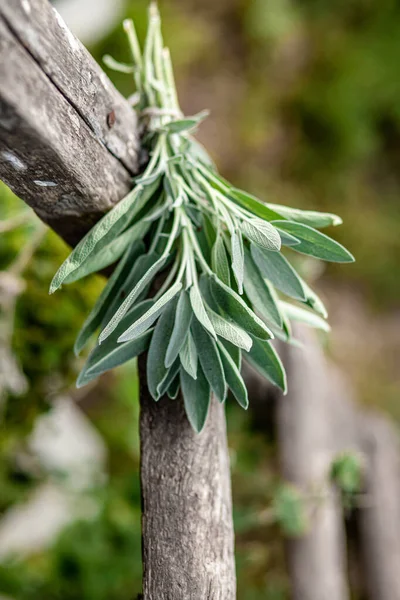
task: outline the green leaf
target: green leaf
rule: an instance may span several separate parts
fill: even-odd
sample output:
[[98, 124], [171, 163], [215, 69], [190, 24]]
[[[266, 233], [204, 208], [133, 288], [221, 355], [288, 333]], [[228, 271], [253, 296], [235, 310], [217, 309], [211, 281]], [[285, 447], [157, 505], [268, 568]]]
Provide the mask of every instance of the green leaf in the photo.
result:
[[243, 247], [243, 242], [241, 234], [238, 232], [234, 232], [231, 237], [232, 266], [232, 268], [238, 287], [239, 293], [242, 294], [243, 292], [244, 262]]
[[245, 271], [244, 288], [246, 293], [254, 308], [266, 321], [275, 325], [278, 329], [282, 328], [282, 317], [276, 300], [275, 295], [261, 275], [260, 271], [253, 261], [250, 251], [246, 247], [245, 252]]
[[300, 240], [300, 244], [293, 246], [293, 250], [300, 253], [309, 255], [326, 261], [343, 263], [354, 262], [354, 258], [350, 252], [340, 244], [322, 233], [304, 224], [285, 221], [275, 221], [274, 224], [279, 228], [293, 235]]
[[238, 347], [247, 351], [250, 350], [252, 343], [251, 337], [240, 327], [232, 321], [228, 320], [212, 310], [210, 307], [206, 307], [211, 322], [217, 335], [225, 339]]
[[173, 331], [168, 346], [165, 359], [165, 365], [167, 368], [172, 365], [179, 354], [185, 341], [185, 339], [188, 333], [192, 319], [193, 314], [188, 293], [186, 291], [182, 291], [179, 298], [176, 311]]
[[230, 286], [230, 272], [228, 259], [224, 243], [221, 235], [219, 235], [216, 240], [214, 246], [213, 244], [211, 259], [211, 265], [213, 270], [221, 281], [223, 281], [226, 285]]
[[65, 279], [81, 266], [95, 251], [97, 252], [120, 234], [137, 213], [145, 204], [155, 192], [159, 185], [159, 179], [152, 184], [143, 189], [140, 185], [136, 187], [95, 225], [81, 241], [72, 252], [56, 273], [51, 283], [50, 289], [50, 293], [54, 292], [61, 286]]
[[146, 312], [153, 302], [152, 300], [146, 300], [135, 307], [121, 322], [119, 326], [111, 336], [101, 345], [97, 344], [90, 354], [78, 378], [77, 386], [81, 387], [96, 377], [105, 370], [113, 367], [107, 367], [108, 364], [114, 363], [121, 360], [118, 364], [130, 359], [125, 356], [133, 357], [132, 351], [137, 347], [140, 348], [145, 339], [140, 339], [136, 347], [133, 343], [126, 351], [125, 346], [117, 343], [117, 339], [120, 333], [127, 327], [129, 319], [139, 317]]
[[296, 272], [284, 256], [280, 253], [271, 253], [264, 250], [253, 244], [251, 246], [251, 255], [262, 276], [269, 280], [275, 287], [294, 299], [304, 301], [306, 298], [302, 282]]
[[217, 237], [215, 229], [210, 219], [207, 214], [204, 214], [203, 216], [204, 230], [207, 241], [210, 248], [212, 248], [216, 241]]
[[166, 374], [163, 379], [157, 387], [157, 392], [160, 397], [166, 394], [171, 384], [175, 379], [179, 372], [181, 364], [178, 358], [168, 369]]
[[163, 125], [162, 130], [170, 134], [182, 133], [182, 132], [190, 130], [197, 126], [208, 116], [209, 112], [207, 111], [203, 111], [194, 116], [172, 121]]
[[102, 248], [99, 252], [93, 253], [83, 264], [64, 279], [64, 283], [71, 283], [79, 280], [95, 272], [100, 271], [117, 261], [120, 257], [131, 244], [145, 236], [150, 227], [150, 223], [140, 221], [131, 227], [121, 235]]
[[134, 322], [132, 324], [118, 339], [118, 343], [129, 341], [139, 336], [148, 329], [165, 309], [165, 306], [178, 294], [182, 287], [182, 282], [176, 282], [173, 286], [166, 291], [149, 309], [145, 314]]
[[132, 264], [136, 261], [138, 257], [144, 250], [144, 246], [142, 242], [134, 242], [129, 250], [125, 254], [114, 270], [97, 301], [94, 307], [85, 321], [75, 341], [74, 351], [77, 356], [100, 325], [108, 310], [110, 299], [117, 294], [121, 285], [127, 276], [127, 272], [132, 269]]
[[216, 396], [220, 402], [224, 401], [226, 394], [226, 385], [223, 367], [216, 343], [214, 340], [195, 318], [192, 323], [191, 328], [197, 351], [200, 364], [206, 378]]
[[180, 389], [180, 379], [179, 372], [178, 374], [175, 378], [170, 385], [170, 386], [167, 391], [167, 394], [169, 398], [173, 400], [176, 399], [179, 393]]
[[167, 374], [168, 370], [165, 366], [165, 357], [170, 337], [172, 333], [176, 303], [171, 301], [167, 306], [158, 321], [155, 328], [150, 345], [147, 358], [147, 383], [148, 389], [152, 397], [157, 401], [160, 397], [157, 389]]
[[306, 298], [304, 302], [306, 304], [316, 312], [324, 318], [328, 318], [328, 314], [327, 310], [322, 301], [319, 297], [308, 285], [303, 279], [302, 282], [303, 287]]
[[242, 353], [241, 349], [226, 340], [221, 339], [223, 340], [219, 340], [219, 343], [223, 343], [222, 344], [228, 352], [240, 372], [241, 367], [242, 357]]
[[269, 339], [274, 336], [264, 323], [247, 305], [241, 297], [215, 277], [211, 277], [210, 280], [212, 294], [217, 304], [224, 314], [225, 314], [248, 333], [262, 339]]
[[304, 224], [317, 229], [333, 225], [334, 226], [342, 224], [342, 219], [336, 215], [328, 213], [297, 209], [275, 204], [268, 203], [268, 207], [278, 212], [286, 219]]
[[165, 263], [166, 257], [161, 256], [148, 270], [138, 282], [119, 307], [114, 315], [100, 334], [99, 341], [101, 343], [113, 332], [134, 302], [148, 283], [150, 283], [155, 276], [161, 269]]
[[180, 359], [182, 366], [189, 375], [196, 380], [197, 376], [198, 356], [196, 346], [192, 335], [190, 331], [186, 337], [182, 348], [179, 354]]
[[224, 346], [218, 342], [218, 346], [224, 370], [225, 377], [228, 385], [239, 404], [246, 410], [248, 407], [248, 395], [246, 386], [234, 361]]
[[284, 302], [280, 302], [280, 306], [286, 315], [290, 320], [304, 323], [312, 327], [328, 332], [330, 331], [330, 326], [325, 320], [311, 312], [300, 307]]
[[300, 240], [299, 240], [290, 234], [279, 229], [279, 233], [281, 240], [282, 245], [290, 247], [293, 246], [300, 244]]
[[255, 339], [252, 347], [249, 353], [246, 354], [245, 358], [258, 372], [278, 387], [286, 394], [287, 387], [286, 380], [286, 374], [282, 363], [278, 355], [273, 347], [269, 342]]
[[281, 247], [281, 238], [276, 228], [268, 222], [260, 219], [253, 219], [250, 221], [243, 221], [241, 225], [243, 234], [246, 235], [249, 240], [269, 251], [275, 252], [279, 252]]
[[267, 221], [278, 220], [282, 218], [278, 206], [276, 211], [253, 196], [241, 190], [232, 187], [226, 195], [236, 203], [249, 211], [258, 217]]
[[199, 289], [197, 285], [193, 285], [190, 289], [190, 299], [194, 314], [198, 320], [216, 340], [216, 334], [214, 329], [209, 318], [205, 309], [204, 305]]
[[181, 384], [185, 410], [190, 424], [196, 433], [200, 433], [204, 426], [206, 421], [211, 399], [211, 389], [201, 369], [199, 367], [196, 381], [182, 368], [180, 372]]

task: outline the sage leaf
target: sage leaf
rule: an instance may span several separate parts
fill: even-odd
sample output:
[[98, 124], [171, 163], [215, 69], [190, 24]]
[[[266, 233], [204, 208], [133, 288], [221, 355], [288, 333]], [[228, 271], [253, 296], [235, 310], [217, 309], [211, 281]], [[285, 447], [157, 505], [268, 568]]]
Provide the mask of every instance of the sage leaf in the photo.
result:
[[197, 285], [192, 285], [189, 292], [192, 308], [195, 315], [198, 320], [216, 340], [216, 334], [211, 322], [207, 314], [199, 289]]
[[[118, 353], [115, 354], [115, 361], [118, 357], [125, 356], [125, 350], [121, 351], [122, 345], [117, 343], [118, 335], [128, 326], [128, 319], [133, 318], [137, 318], [146, 312], [153, 302], [152, 300], [147, 300], [135, 306], [130, 315], [121, 321], [120, 325], [110, 337], [101, 345], [97, 344], [90, 354], [79, 376], [77, 383], [78, 387], [84, 385], [96, 377], [98, 372], [104, 372], [100, 366], [103, 362], [107, 360], [110, 355], [114, 356], [114, 354], [118, 349]], [[89, 369], [92, 374], [95, 373], [95, 375], [88, 375]], [[134, 348], [133, 344], [130, 348]]]
[[328, 317], [328, 313], [326, 308], [322, 301], [319, 297], [308, 285], [303, 279], [302, 283], [306, 298], [304, 302], [306, 304], [316, 312], [326, 319]]
[[325, 261], [343, 263], [354, 262], [354, 258], [350, 252], [339, 243], [313, 228], [300, 223], [285, 221], [275, 221], [274, 224], [279, 228], [293, 235], [300, 240], [300, 244], [293, 246], [293, 250], [297, 252], [315, 257]]
[[272, 333], [262, 320], [250, 309], [240, 296], [222, 282], [214, 277], [211, 277], [211, 292], [217, 304], [223, 313], [227, 315], [244, 330], [250, 334], [263, 339], [269, 339], [273, 337]]
[[249, 403], [247, 389], [242, 377], [234, 361], [224, 346], [218, 342], [218, 346], [226, 380], [229, 387], [240, 406], [247, 410]]
[[78, 355], [90, 338], [99, 327], [108, 310], [108, 304], [112, 296], [116, 295], [120, 286], [127, 276], [127, 272], [131, 270], [131, 265], [144, 250], [144, 246], [142, 242], [134, 242], [130, 248], [125, 254], [118, 264], [101, 293], [94, 307], [85, 321], [79, 333], [75, 342], [74, 349], [75, 354]]
[[161, 397], [158, 391], [158, 387], [166, 376], [168, 370], [165, 366], [165, 356], [169, 341], [172, 332], [174, 321], [173, 319], [176, 307], [175, 302], [169, 303], [157, 322], [151, 341], [147, 357], [147, 365], [146, 369], [148, 390], [155, 401]]
[[99, 252], [93, 253], [83, 264], [64, 279], [64, 283], [71, 283], [79, 280], [95, 272], [100, 271], [110, 265], [117, 261], [130, 245], [136, 241], [143, 238], [149, 229], [151, 224], [140, 221], [131, 227], [121, 235], [102, 248]]
[[203, 111], [192, 117], [189, 117], [181, 119], [171, 121], [167, 123], [162, 126], [162, 130], [170, 134], [182, 133], [186, 131], [191, 130], [197, 126], [208, 116], [209, 112], [207, 111]]
[[167, 391], [179, 372], [181, 364], [178, 358], [168, 369], [166, 374], [162, 380], [157, 387], [157, 394], [161, 397], [167, 393]]
[[279, 356], [273, 347], [270, 342], [255, 339], [250, 352], [245, 355], [246, 360], [262, 375], [278, 387], [286, 394], [287, 386], [285, 370]]
[[227, 350], [238, 369], [240, 372], [241, 366], [242, 353], [241, 349], [226, 340], [221, 339], [223, 340], [218, 340], [225, 348]]
[[281, 238], [276, 228], [268, 222], [260, 219], [253, 219], [250, 221], [243, 221], [241, 225], [243, 233], [251, 241], [267, 250], [275, 252], [279, 252], [281, 247]]
[[192, 323], [191, 328], [197, 351], [200, 364], [203, 372], [214, 393], [220, 402], [224, 401], [226, 394], [226, 384], [223, 367], [216, 343], [213, 339], [198, 321], [195, 318]]
[[189, 375], [195, 380], [197, 376], [198, 356], [196, 346], [192, 335], [190, 331], [186, 337], [183, 345], [180, 351], [179, 356], [182, 366]]
[[134, 302], [148, 283], [152, 281], [155, 276], [161, 269], [165, 265], [166, 257], [162, 256], [157, 260], [156, 260], [131, 291], [119, 307], [111, 319], [100, 334], [99, 341], [101, 343], [113, 332]]
[[232, 265], [232, 269], [238, 286], [239, 293], [242, 294], [243, 292], [244, 265], [243, 242], [241, 234], [235, 231], [231, 236]]
[[179, 298], [176, 311], [173, 331], [168, 346], [165, 359], [165, 365], [167, 368], [172, 365], [179, 354], [184, 343], [189, 330], [193, 314], [188, 293], [186, 291], [182, 291]]
[[267, 203], [269, 208], [278, 212], [286, 219], [304, 224], [318, 229], [330, 226], [336, 226], [342, 224], [342, 219], [338, 216], [334, 214], [314, 211], [297, 209], [279, 205]]
[[267, 323], [271, 323], [279, 329], [282, 328], [282, 317], [275, 295], [267, 283], [263, 278], [257, 266], [253, 261], [250, 251], [245, 248], [245, 271], [244, 288], [247, 296], [251, 302], [253, 307]]
[[95, 225], [81, 241], [58, 270], [53, 279], [50, 286], [50, 293], [55, 292], [72, 272], [78, 269], [89, 257], [95, 251], [99, 251], [106, 245], [120, 234], [137, 213], [153, 195], [159, 186], [159, 179], [152, 184], [144, 188], [140, 185], [136, 187]]
[[263, 203], [254, 196], [236, 188], [231, 187], [226, 195], [236, 203], [262, 219], [269, 221], [278, 220], [285, 216], [280, 213], [279, 206], [274, 209], [270, 208], [270, 206]]
[[225, 339], [238, 347], [247, 351], [250, 350], [252, 343], [252, 339], [247, 332], [233, 322], [228, 320], [212, 310], [210, 307], [206, 307], [207, 312], [211, 322], [217, 335]]
[[179, 393], [180, 389], [180, 379], [179, 372], [178, 374], [175, 378], [170, 385], [170, 386], [167, 391], [167, 394], [169, 398], [173, 400], [176, 399]]
[[279, 230], [279, 234], [281, 239], [281, 242], [283, 246], [289, 246], [287, 247], [295, 246], [299, 244], [300, 244], [300, 240], [299, 240], [287, 232], [282, 231], [284, 230]]
[[221, 235], [219, 235], [216, 240], [212, 249], [211, 261], [211, 265], [213, 270], [221, 281], [223, 281], [226, 285], [230, 286], [230, 272], [228, 259], [224, 243]]
[[325, 320], [311, 312], [300, 307], [299, 307], [283, 301], [279, 304], [286, 315], [290, 320], [304, 323], [312, 327], [328, 332], [330, 331], [330, 326]]
[[132, 324], [118, 339], [119, 343], [128, 341], [134, 339], [139, 336], [144, 332], [152, 325], [162, 312], [170, 301], [173, 298], [178, 294], [182, 287], [182, 282], [176, 282], [173, 286], [166, 291], [149, 309], [145, 314], [134, 322]]
[[200, 367], [196, 381], [182, 368], [180, 372], [181, 385], [185, 410], [187, 416], [190, 424], [196, 433], [200, 433], [205, 425], [211, 400], [211, 389]]
[[296, 272], [284, 256], [280, 253], [270, 253], [265, 251], [252, 243], [251, 248], [251, 255], [262, 276], [267, 279], [278, 289], [287, 295], [303, 302], [306, 298], [302, 282]]

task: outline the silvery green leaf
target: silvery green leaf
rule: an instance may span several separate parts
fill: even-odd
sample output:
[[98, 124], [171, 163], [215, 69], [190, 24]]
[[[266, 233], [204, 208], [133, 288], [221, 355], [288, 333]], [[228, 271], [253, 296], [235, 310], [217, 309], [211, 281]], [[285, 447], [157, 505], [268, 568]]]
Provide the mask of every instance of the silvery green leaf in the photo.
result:
[[327, 318], [328, 314], [327, 310], [322, 301], [318, 296], [308, 285], [303, 279], [302, 283], [306, 298], [304, 302], [311, 308], [316, 312], [322, 316], [323, 318]]
[[189, 148], [188, 150], [192, 158], [199, 161], [206, 166], [213, 170], [216, 170], [216, 167], [203, 145], [198, 142], [194, 137], [190, 137], [188, 141]]
[[223, 281], [226, 285], [230, 286], [230, 272], [228, 259], [224, 243], [221, 235], [219, 235], [216, 240], [212, 249], [211, 261], [211, 265], [213, 270], [221, 281]]
[[215, 229], [212, 223], [212, 222], [207, 214], [204, 214], [203, 216], [204, 230], [207, 241], [210, 248], [212, 248], [216, 241], [217, 237]]
[[276, 228], [268, 222], [260, 219], [253, 219], [250, 221], [242, 221], [241, 227], [243, 234], [246, 235], [249, 240], [267, 250], [275, 252], [279, 252], [281, 245], [281, 238]]
[[267, 279], [278, 289], [289, 296], [300, 301], [305, 301], [305, 294], [302, 282], [296, 272], [284, 256], [280, 253], [275, 253], [267, 252], [252, 243], [251, 248], [251, 255], [262, 276]]
[[181, 364], [179, 358], [168, 368], [168, 370], [162, 381], [160, 383], [157, 388], [157, 392], [160, 398], [167, 393], [167, 391], [179, 372]]
[[189, 292], [190, 298], [191, 303], [193, 311], [196, 317], [209, 333], [216, 339], [216, 334], [214, 329], [209, 318], [205, 309], [204, 305], [199, 289], [196, 285], [192, 285]]
[[218, 347], [224, 370], [225, 377], [228, 385], [237, 401], [244, 409], [248, 409], [248, 395], [246, 386], [234, 361], [224, 346], [218, 342]]
[[192, 335], [190, 331], [186, 337], [183, 345], [179, 354], [179, 356], [182, 366], [185, 370], [193, 379], [197, 379], [197, 374], [198, 356], [196, 346]]
[[184, 343], [189, 330], [193, 314], [188, 293], [186, 291], [182, 291], [179, 298], [176, 311], [173, 331], [168, 346], [165, 359], [165, 365], [167, 368], [172, 365], [179, 354]]
[[285, 370], [281, 361], [278, 355], [270, 342], [255, 339], [250, 352], [245, 355], [246, 360], [262, 375], [278, 387], [285, 393], [287, 388]]
[[287, 221], [274, 221], [274, 225], [280, 229], [289, 233], [300, 240], [300, 244], [293, 246], [293, 250], [300, 253], [309, 255], [326, 261], [343, 263], [354, 262], [354, 258], [350, 252], [340, 244], [322, 233], [304, 224]]
[[[124, 301], [130, 292], [142, 278], [152, 266], [160, 257], [160, 255], [154, 252], [149, 252], [151, 253], [143, 254], [137, 258], [133, 256], [129, 263], [127, 271], [124, 278], [121, 277], [121, 283], [116, 291], [115, 297], [113, 299], [109, 298], [109, 305], [106, 313], [101, 322], [101, 326], [103, 329]], [[150, 282], [143, 289], [135, 302], [140, 301], [145, 294], [147, 293]]]
[[180, 372], [181, 386], [186, 414], [193, 429], [199, 434], [204, 426], [206, 421], [211, 399], [211, 389], [200, 367], [196, 381], [182, 368]]
[[149, 229], [151, 224], [141, 221], [131, 227], [96, 253], [92, 253], [88, 259], [78, 268], [72, 272], [64, 279], [64, 283], [71, 283], [83, 278], [90, 274], [101, 270], [117, 261], [118, 259], [132, 243], [143, 238]]
[[242, 295], [243, 291], [244, 263], [243, 242], [241, 234], [235, 231], [231, 236], [232, 265], [232, 269], [238, 286], [239, 293]]
[[255, 197], [241, 190], [231, 187], [229, 190], [228, 197], [236, 202], [235, 203], [241, 206], [262, 219], [267, 221], [271, 221], [275, 219], [281, 219], [283, 215], [280, 214], [279, 207], [276, 207], [276, 210], [269, 207], [269, 205], [264, 204]]
[[245, 271], [244, 288], [247, 296], [251, 302], [254, 309], [268, 322], [274, 324], [279, 330], [282, 326], [282, 317], [275, 295], [268, 284], [263, 278], [258, 268], [253, 260], [249, 250], [245, 248]]
[[265, 324], [247, 305], [242, 298], [231, 289], [220, 281], [213, 277], [210, 278], [211, 286], [211, 291], [214, 298], [221, 311], [225, 314], [242, 328], [250, 334], [263, 339], [268, 339], [274, 336]]
[[179, 393], [180, 389], [180, 373], [178, 373], [178, 374], [175, 378], [170, 385], [170, 386], [167, 391], [167, 394], [170, 399], [175, 400], [177, 397]]
[[285, 313], [288, 318], [293, 321], [298, 321], [306, 324], [318, 329], [328, 332], [330, 331], [330, 327], [328, 323], [323, 319], [314, 313], [297, 306], [290, 304], [286, 302], [280, 302], [280, 306]]
[[117, 295], [120, 287], [127, 276], [127, 272], [132, 269], [132, 265], [144, 250], [144, 246], [142, 242], [134, 242], [129, 250], [125, 254], [114, 270], [91, 312], [85, 321], [79, 333], [74, 346], [75, 355], [78, 355], [87, 342], [100, 325], [107, 312], [111, 297]]
[[225, 339], [238, 347], [246, 350], [250, 350], [252, 343], [251, 337], [240, 327], [233, 322], [228, 320], [212, 310], [210, 307], [206, 307], [211, 322], [217, 335]]
[[151, 306], [147, 312], [134, 322], [132, 324], [118, 339], [118, 343], [126, 342], [136, 338], [146, 331], [155, 321], [163, 311], [172, 298], [176, 296], [182, 288], [182, 282], [177, 282], [172, 286]]
[[282, 245], [288, 247], [295, 246], [299, 244], [300, 244], [300, 240], [299, 240], [290, 234], [279, 229], [279, 233], [281, 240]]
[[169, 370], [165, 367], [165, 356], [169, 340], [172, 333], [176, 303], [171, 301], [166, 307], [156, 325], [151, 341], [147, 357], [147, 369], [146, 367], [148, 389], [152, 397], [157, 401], [160, 397], [157, 389]]
[[114, 315], [102, 331], [99, 337], [99, 342], [101, 343], [113, 332], [127, 312], [142, 291], [161, 269], [165, 263], [166, 257], [162, 256], [152, 265], [135, 286], [119, 307]]
[[146, 351], [149, 346], [153, 330], [151, 329], [134, 340], [125, 344], [119, 344], [115, 346], [113, 350], [106, 355], [89, 369], [81, 372], [76, 385], [79, 388], [85, 385], [102, 374], [125, 363]]
[[[121, 350], [122, 345], [117, 343], [118, 335], [128, 326], [128, 319], [133, 318], [137, 318], [144, 314], [153, 303], [153, 300], [147, 300], [139, 304], [133, 309], [131, 314], [121, 321], [120, 325], [110, 337], [101, 345], [97, 344], [90, 354], [79, 376], [77, 383], [78, 387], [85, 385], [97, 376], [98, 371], [102, 371], [99, 365], [111, 355], [117, 358], [121, 356], [123, 357], [125, 352]], [[132, 349], [137, 347], [133, 345], [128, 348]], [[88, 375], [89, 370], [95, 375]], [[142, 339], [138, 347], [139, 347], [143, 340]]]
[[162, 130], [170, 134], [182, 133], [182, 132], [190, 130], [194, 128], [209, 115], [208, 111], [203, 111], [192, 117], [189, 117], [172, 121], [163, 125]]
[[342, 219], [336, 215], [328, 213], [297, 209], [279, 205], [268, 203], [268, 207], [278, 212], [286, 219], [304, 224], [318, 229], [332, 225], [335, 226], [342, 224]]
[[217, 340], [223, 345], [230, 355], [235, 364], [240, 372], [241, 366], [242, 353], [241, 349], [226, 340], [222, 339], [223, 340]]
[[191, 329], [195, 343], [200, 364], [206, 378], [216, 396], [220, 402], [224, 401], [226, 394], [226, 383], [222, 363], [215, 340], [210, 336], [197, 319], [194, 319], [191, 326]]
[[136, 187], [95, 225], [81, 241], [72, 252], [56, 273], [52, 281], [50, 288], [50, 293], [55, 292], [69, 275], [83, 264], [95, 250], [97, 252], [120, 234], [137, 213], [141, 209], [154, 193], [160, 184], [158, 180], [152, 184], [144, 188], [140, 185]]

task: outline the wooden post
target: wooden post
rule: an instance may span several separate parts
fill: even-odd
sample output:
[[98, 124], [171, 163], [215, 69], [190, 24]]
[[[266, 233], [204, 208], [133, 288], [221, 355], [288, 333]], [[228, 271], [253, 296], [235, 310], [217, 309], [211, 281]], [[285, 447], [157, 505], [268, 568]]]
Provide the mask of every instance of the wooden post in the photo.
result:
[[[46, 0], [0, 0], [0, 177], [54, 229], [73, 246], [102, 215], [127, 193], [138, 164], [138, 146], [136, 116], [105, 75]], [[156, 403], [150, 399], [142, 379], [141, 394], [141, 474], [143, 503], [144, 600], [200, 600], [235, 600], [235, 579], [228, 449], [223, 408], [214, 402], [203, 434], [197, 436], [190, 430], [180, 400]]]

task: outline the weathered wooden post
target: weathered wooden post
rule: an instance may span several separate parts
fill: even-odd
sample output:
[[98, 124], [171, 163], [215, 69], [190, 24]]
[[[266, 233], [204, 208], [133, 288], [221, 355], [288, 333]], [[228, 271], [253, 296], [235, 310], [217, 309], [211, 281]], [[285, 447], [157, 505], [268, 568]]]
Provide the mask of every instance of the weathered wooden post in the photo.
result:
[[[138, 169], [138, 140], [135, 114], [81, 44], [73, 35], [47, 0], [0, 0], [0, 176], [14, 192], [29, 204], [37, 214], [69, 243], [75, 245], [99, 218], [126, 194], [131, 185], [131, 179]], [[233, 600], [235, 596], [235, 578], [229, 464], [224, 411], [221, 405], [213, 403], [204, 432], [197, 437], [189, 428], [180, 400], [155, 403], [147, 394], [145, 380], [141, 375], [141, 473], [143, 505], [144, 600], [183, 600], [205, 598], [216, 600]]]

